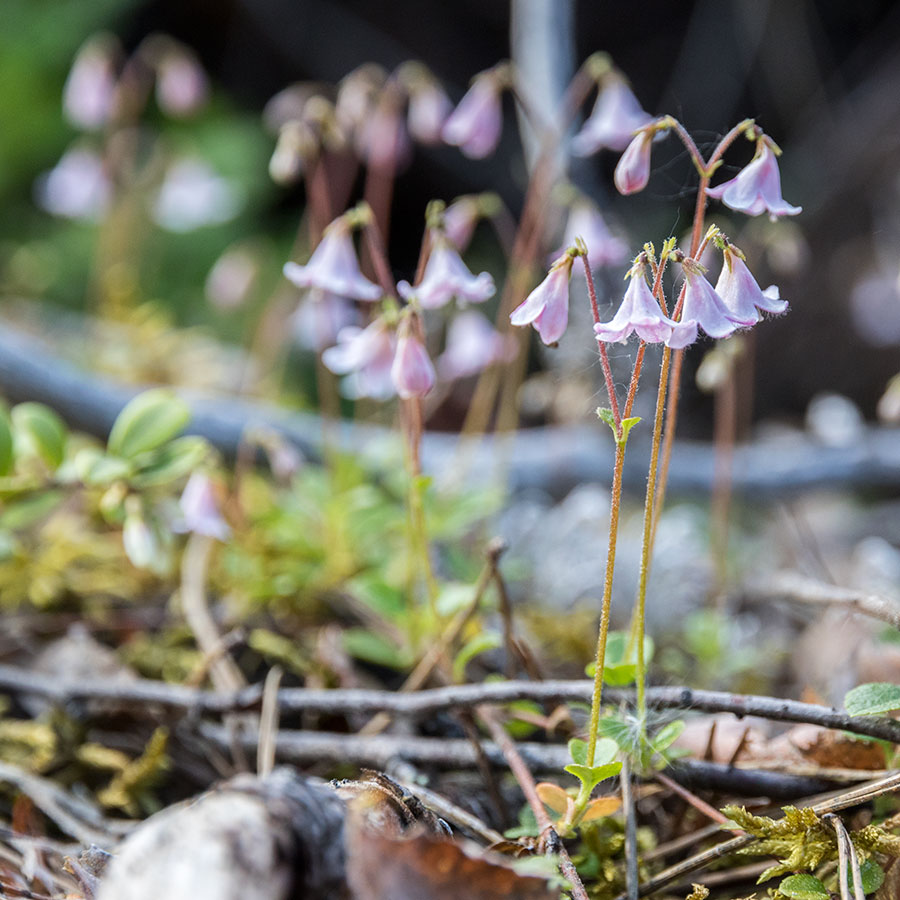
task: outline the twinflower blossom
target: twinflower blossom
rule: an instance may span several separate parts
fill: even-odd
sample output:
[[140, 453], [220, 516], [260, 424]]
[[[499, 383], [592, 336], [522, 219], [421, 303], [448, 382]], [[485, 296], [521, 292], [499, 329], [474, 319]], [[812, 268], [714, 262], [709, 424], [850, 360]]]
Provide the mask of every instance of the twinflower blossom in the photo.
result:
[[758, 140], [755, 158], [732, 179], [707, 191], [709, 196], [720, 200], [732, 209], [755, 217], [766, 211], [774, 222], [779, 216], [799, 214], [803, 207], [789, 205], [782, 197], [780, 176], [775, 153], [765, 136]]
[[593, 111], [573, 140], [572, 147], [574, 153], [581, 156], [591, 155], [603, 148], [621, 151], [629, 144], [635, 131], [650, 122], [652, 117], [643, 110], [635, 96], [621, 77], [610, 77], [598, 93]]
[[517, 352], [516, 342], [510, 333], [502, 334], [494, 329], [483, 314], [474, 310], [466, 310], [455, 316], [448, 327], [445, 350], [437, 360], [437, 367], [441, 378], [450, 381], [476, 374], [492, 363], [510, 361]]
[[424, 396], [432, 390], [436, 381], [435, 369], [425, 347], [414, 331], [411, 320], [407, 318], [401, 325], [395, 354], [391, 368], [391, 378], [398, 395], [404, 399]]
[[684, 271], [686, 281], [684, 302], [681, 317], [676, 328], [666, 343], [671, 349], [682, 349], [695, 341], [700, 328], [709, 336], [718, 339], [729, 335], [739, 328], [750, 326], [758, 320], [754, 309], [753, 316], [737, 314], [728, 309], [723, 301], [699, 269], [692, 266], [685, 260]]
[[319, 352], [335, 343], [341, 330], [356, 323], [357, 314], [353, 303], [343, 297], [319, 290], [313, 289], [291, 317], [292, 330], [297, 344], [305, 349]]
[[481, 215], [479, 199], [476, 195], [464, 195], [456, 199], [446, 208], [443, 218], [445, 235], [459, 252], [464, 252], [470, 243], [476, 226]]
[[530, 324], [537, 330], [543, 342], [548, 345], [556, 343], [564, 334], [568, 321], [569, 293], [569, 283], [574, 257], [570, 252], [565, 252], [552, 266], [547, 276], [510, 315], [510, 320], [513, 325], [522, 326]]
[[408, 301], [414, 294], [423, 308], [430, 309], [442, 307], [454, 297], [463, 303], [481, 303], [495, 294], [495, 286], [492, 276], [486, 272], [475, 275], [468, 269], [456, 250], [445, 237], [438, 236], [429, 256], [421, 282], [413, 288], [406, 280], [398, 284], [399, 295]]
[[[574, 245], [576, 237], [581, 237], [588, 251], [588, 259], [592, 269], [599, 267], [621, 263], [626, 257], [628, 249], [627, 244], [611, 232], [596, 205], [585, 197], [572, 203], [564, 231], [563, 245], [553, 258], [564, 252], [566, 247]], [[584, 277], [583, 267], [578, 266], [575, 271]]]
[[289, 262], [284, 265], [283, 273], [297, 287], [313, 287], [343, 297], [366, 301], [377, 301], [382, 295], [381, 289], [361, 274], [350, 232], [350, 223], [342, 216], [331, 223], [325, 231], [322, 239], [305, 265]]
[[383, 400], [394, 396], [395, 390], [391, 376], [391, 370], [394, 359], [395, 344], [392, 333], [381, 318], [377, 318], [364, 329], [353, 326], [344, 328], [338, 333], [336, 346], [326, 349], [322, 355], [323, 365], [336, 374], [347, 375], [342, 384], [343, 393], [350, 398], [368, 397]]
[[676, 322], [664, 315], [658, 302], [654, 297], [644, 277], [644, 264], [638, 264], [629, 272], [630, 281], [621, 305], [611, 321], [593, 325], [598, 340], [609, 342], [624, 342], [633, 332], [646, 342], [663, 342], [669, 340], [678, 326]]
[[117, 38], [107, 34], [100, 34], [89, 39], [78, 52], [63, 89], [63, 108], [67, 119], [75, 126], [87, 130], [97, 130], [105, 124], [113, 111], [117, 86], [117, 60], [120, 50]]
[[407, 116], [407, 126], [411, 135], [419, 142], [428, 145], [439, 143], [441, 139], [443, 126], [452, 110], [452, 102], [435, 79], [426, 78], [415, 82], [410, 86]]
[[443, 140], [448, 144], [459, 146], [463, 154], [470, 158], [485, 158], [495, 150], [502, 132], [502, 109], [501, 96], [502, 82], [494, 69], [476, 76], [467, 92], [445, 122], [442, 131]]
[[230, 533], [229, 527], [222, 516], [216, 496], [214, 485], [208, 475], [200, 471], [195, 471], [191, 475], [185, 487], [179, 502], [180, 510], [183, 517], [184, 530], [216, 539], [222, 541], [226, 540]]
[[648, 183], [650, 172], [651, 150], [653, 139], [653, 130], [644, 130], [635, 136], [628, 145], [617, 164], [614, 174], [614, 181], [617, 189], [622, 195], [627, 195], [641, 191]]
[[745, 263], [742, 254], [730, 245], [726, 245], [724, 251], [724, 260], [722, 269], [715, 287], [715, 291], [731, 313], [745, 321], [752, 319], [757, 322], [760, 317], [759, 310], [777, 314], [783, 313], [787, 309], [788, 301], [780, 299], [778, 287], [773, 285], [765, 290], [761, 289]]
[[53, 169], [40, 175], [35, 184], [35, 197], [39, 206], [54, 215], [79, 220], [98, 221], [108, 208], [112, 193], [112, 186], [105, 171], [103, 159], [94, 150], [87, 147], [75, 145], [66, 152]]

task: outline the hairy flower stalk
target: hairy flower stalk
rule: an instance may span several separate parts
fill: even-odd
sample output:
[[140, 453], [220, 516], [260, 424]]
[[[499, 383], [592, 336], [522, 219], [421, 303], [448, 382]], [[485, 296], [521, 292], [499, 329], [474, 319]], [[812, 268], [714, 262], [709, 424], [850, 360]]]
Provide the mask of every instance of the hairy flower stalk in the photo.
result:
[[[622, 481], [627, 435], [623, 422], [635, 422], [631, 416], [647, 343], [642, 339], [639, 347], [631, 377], [622, 418], [615, 421], [616, 452], [611, 491], [610, 520], [603, 596], [601, 604], [601, 616], [596, 649], [594, 678], [588, 736], [587, 763], [589, 767], [594, 765], [597, 742], [607, 641], [608, 637], [622, 488]], [[596, 326], [600, 325], [596, 293], [587, 258], [586, 252], [582, 257], [585, 268], [590, 298]], [[656, 269], [652, 292], [655, 296], [660, 290], [666, 262], [666, 250]], [[606, 361], [605, 371], [609, 368], [604, 340], [598, 340], [601, 358]], [[615, 394], [610, 375], [607, 386], [613, 406]], [[643, 279], [643, 272], [638, 272], [635, 277]], [[589, 795], [583, 798], [583, 804], [589, 800]]]

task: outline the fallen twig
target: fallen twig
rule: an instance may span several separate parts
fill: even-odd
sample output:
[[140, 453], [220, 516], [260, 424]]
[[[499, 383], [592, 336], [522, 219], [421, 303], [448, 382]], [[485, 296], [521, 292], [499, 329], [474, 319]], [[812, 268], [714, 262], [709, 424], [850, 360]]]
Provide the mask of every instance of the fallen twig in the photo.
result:
[[789, 571], [777, 573], [749, 585], [746, 590], [752, 598], [768, 601], [779, 598], [810, 604], [842, 606], [887, 623], [895, 627], [900, 627], [900, 603], [888, 597], [833, 585]]
[[[546, 702], [590, 702], [592, 683], [587, 680], [535, 682], [521, 681], [446, 686], [407, 694], [380, 690], [313, 690], [302, 688], [284, 688], [277, 693], [281, 714], [308, 712], [336, 714], [388, 712], [394, 715], [420, 719], [452, 708], [470, 708], [485, 702], [496, 705], [527, 699]], [[254, 685], [233, 693], [217, 693], [146, 680], [116, 684], [105, 681], [68, 682], [9, 666], [0, 666], [0, 690], [47, 698], [61, 704], [90, 700], [119, 701], [126, 703], [154, 703], [188, 712], [217, 714], [258, 708], [261, 698], [261, 685]], [[739, 717], [752, 715], [779, 721], [807, 723], [900, 743], [900, 722], [882, 717], [849, 715], [831, 707], [769, 697], [675, 687], [659, 687], [646, 690], [650, 706], [710, 712], [729, 712]], [[611, 702], [632, 702], [633, 692], [609, 688], [605, 696]]]

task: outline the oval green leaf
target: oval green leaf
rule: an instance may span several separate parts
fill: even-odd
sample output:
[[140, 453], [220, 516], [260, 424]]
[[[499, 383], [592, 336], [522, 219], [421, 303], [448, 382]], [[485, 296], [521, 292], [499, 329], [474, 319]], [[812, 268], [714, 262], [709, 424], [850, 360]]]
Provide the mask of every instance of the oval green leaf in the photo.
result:
[[866, 683], [858, 686], [849, 691], [845, 696], [844, 701], [845, 708], [850, 715], [876, 715], [900, 709], [900, 685], [889, 683]]
[[65, 424], [56, 412], [43, 404], [32, 402], [20, 403], [12, 409], [11, 417], [17, 438], [21, 440], [27, 450], [38, 456], [51, 470], [55, 470], [63, 462], [68, 434]]
[[132, 459], [142, 453], [157, 449], [177, 436], [186, 426], [190, 419], [190, 411], [186, 403], [168, 389], [159, 388], [145, 391], [131, 400], [119, 414], [111, 430], [108, 447], [112, 454], [127, 459]]
[[778, 888], [779, 892], [794, 900], [826, 900], [831, 896], [821, 880], [810, 874], [797, 874], [784, 878]]

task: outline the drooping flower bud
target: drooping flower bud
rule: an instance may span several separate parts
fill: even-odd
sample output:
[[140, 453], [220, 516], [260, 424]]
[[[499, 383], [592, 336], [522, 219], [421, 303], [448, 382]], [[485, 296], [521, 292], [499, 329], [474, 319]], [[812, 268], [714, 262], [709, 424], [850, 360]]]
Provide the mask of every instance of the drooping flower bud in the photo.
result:
[[648, 182], [650, 172], [651, 148], [653, 137], [653, 130], [645, 129], [636, 135], [631, 141], [622, 155], [615, 169], [614, 180], [616, 187], [621, 194], [627, 195], [642, 191]]
[[208, 79], [198, 59], [191, 49], [180, 43], [171, 39], [166, 39], [166, 44], [157, 62], [156, 95], [157, 103], [162, 111], [173, 118], [185, 118], [196, 114], [206, 103], [209, 93]]
[[425, 347], [415, 333], [411, 317], [406, 317], [401, 324], [397, 342], [397, 347], [391, 369], [391, 377], [398, 395], [404, 399], [424, 396], [432, 390], [436, 381], [435, 369]]

